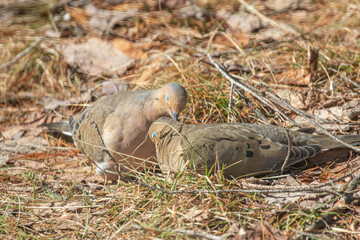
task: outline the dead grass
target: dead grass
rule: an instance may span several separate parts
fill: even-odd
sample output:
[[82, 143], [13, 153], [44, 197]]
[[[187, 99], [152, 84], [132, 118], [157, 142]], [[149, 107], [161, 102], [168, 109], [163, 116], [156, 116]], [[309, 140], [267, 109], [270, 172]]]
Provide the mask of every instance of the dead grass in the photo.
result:
[[[68, 142], [56, 139], [43, 133], [39, 125], [45, 122], [63, 120], [81, 109], [81, 104], [90, 99], [82, 98], [89, 89], [95, 98], [101, 95], [101, 83], [108, 80], [109, 76], [87, 76], [64, 63], [58, 49], [62, 41], [75, 38], [79, 41], [90, 36], [101, 36], [109, 40], [115, 38], [114, 34], [102, 33], [83, 25], [73, 17], [68, 23], [63, 20], [63, 11], [50, 11], [55, 2], [47, 4], [42, 1], [29, 1], [27, 5], [7, 5], [4, 12], [15, 14], [0, 23], [0, 65], [7, 63], [17, 54], [51, 29], [55, 21], [69, 35], [45, 40], [11, 67], [0, 71], [0, 142], [4, 148], [0, 150], [0, 194], [0, 234], [2, 239], [117, 239], [121, 238], [136, 239], [184, 239], [220, 237], [234, 239], [229, 230], [235, 223], [255, 229], [258, 224], [265, 237], [275, 236], [274, 229], [266, 231], [264, 225], [269, 224], [282, 232], [282, 237], [294, 238], [306, 232], [320, 239], [358, 239], [360, 230], [359, 199], [346, 205], [343, 198], [330, 195], [304, 196], [295, 201], [278, 200], [262, 194], [222, 193], [166, 194], [137, 185], [121, 182], [117, 184], [105, 184], [100, 177], [94, 176], [92, 164]], [[178, 82], [186, 87], [189, 97], [188, 105], [180, 118], [185, 123], [226, 122], [231, 121], [228, 108], [229, 96], [229, 83], [212, 67], [203, 61], [208, 61], [199, 49], [206, 50], [210, 33], [217, 28], [228, 31], [246, 54], [242, 54], [225, 38], [215, 39], [211, 49], [218, 62], [238, 67], [232, 73], [245, 77], [247, 82], [259, 88], [259, 83], [267, 84], [275, 93], [278, 89], [289, 89], [302, 95], [305, 103], [304, 109], [311, 113], [327, 104], [338, 104], [359, 99], [359, 90], [340, 77], [340, 73], [359, 83], [359, 54], [360, 4], [356, 1], [313, 1], [304, 9], [275, 13], [256, 1], [255, 8], [276, 21], [286, 23], [302, 33], [301, 37], [285, 36], [273, 41], [262, 39], [262, 30], [238, 38], [235, 32], [230, 30], [224, 21], [213, 16], [226, 4], [220, 4], [215, 1], [206, 1], [198, 4], [209, 12], [202, 21], [189, 16], [184, 19], [175, 11], [165, 10], [159, 11], [156, 4], [151, 5], [151, 1], [138, 1], [141, 7], [135, 21], [123, 21], [116, 29], [116, 34], [137, 43], [146, 54], [121, 78], [128, 83], [130, 88], [154, 88], [171, 81]], [[243, 182], [224, 179], [220, 173], [204, 177], [193, 172], [185, 172], [177, 176], [146, 174], [138, 177], [145, 183], [169, 190], [215, 190], [229, 188], [239, 188]], [[349, 173], [359, 164], [359, 157], [354, 153], [347, 161], [336, 161], [294, 170], [294, 178], [301, 184], [323, 183]], [[299, 86], [293, 82], [305, 77], [300, 74], [308, 68], [307, 50], [309, 45], [320, 49], [319, 66], [315, 81], [310, 84]], [[247, 106], [243, 100], [234, 93], [233, 108], [237, 122], [261, 123], [252, 108]], [[253, 102], [273, 124], [290, 126], [269, 109], [248, 96]], [[77, 99], [69, 104], [61, 104], [53, 110], [44, 110], [51, 99], [65, 100]], [[351, 126], [345, 130], [332, 132], [343, 134], [358, 132], [358, 120], [354, 119]], [[272, 185], [289, 184], [283, 178], [279, 180], [270, 180], [266, 183]], [[112, 7], [99, 1], [93, 1], [98, 8], [108, 9]], [[240, 4], [236, 1], [231, 1], [226, 8], [235, 9]], [[353, 179], [349, 176], [335, 185], [348, 183]], [[330, 82], [334, 82], [334, 90], [330, 89]], [[286, 112], [292, 118], [296, 117], [292, 112]], [[193, 232], [205, 234], [201, 237]], [[117, 7], [127, 7], [126, 3]]]

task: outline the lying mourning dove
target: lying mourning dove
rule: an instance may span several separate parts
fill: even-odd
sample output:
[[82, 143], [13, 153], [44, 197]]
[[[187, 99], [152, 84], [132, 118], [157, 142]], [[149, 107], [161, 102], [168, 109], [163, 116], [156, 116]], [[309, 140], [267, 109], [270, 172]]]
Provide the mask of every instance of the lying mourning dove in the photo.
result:
[[150, 126], [154, 121], [163, 116], [170, 116], [177, 121], [178, 115], [185, 107], [187, 100], [187, 94], [185, 89], [181, 85], [174, 83], [168, 83], [160, 89], [137, 91], [120, 92], [114, 95], [104, 96], [85, 109], [75, 117], [70, 117], [69, 122], [54, 123], [44, 125], [51, 129], [60, 129], [66, 134], [71, 134], [77, 148], [78, 148], [90, 158], [97, 163], [98, 168], [95, 172], [100, 173], [106, 172], [106, 178], [113, 180], [118, 178], [113, 160], [102, 149], [100, 138], [94, 124], [95, 122], [98, 127], [105, 145], [122, 169], [129, 171], [134, 170], [142, 170], [144, 167], [151, 167], [150, 158], [155, 157], [155, 146], [147, 136], [148, 130]]
[[[157, 154], [157, 159], [161, 169], [167, 171], [177, 171], [181, 170], [188, 165], [203, 174], [204, 174], [214, 167], [223, 171], [224, 175], [236, 177], [261, 174], [280, 170], [288, 154], [288, 137], [285, 128], [269, 125], [225, 123], [190, 125], [177, 122], [169, 118], [160, 118], [152, 124], [149, 130], [149, 136], [156, 146]], [[319, 135], [314, 135], [298, 131], [288, 130], [291, 144], [290, 154], [285, 167], [290, 166], [302, 160], [313, 156], [322, 150], [340, 147], [343, 146], [327, 136]], [[360, 135], [345, 135], [337, 137], [348, 143], [356, 145], [360, 143]]]

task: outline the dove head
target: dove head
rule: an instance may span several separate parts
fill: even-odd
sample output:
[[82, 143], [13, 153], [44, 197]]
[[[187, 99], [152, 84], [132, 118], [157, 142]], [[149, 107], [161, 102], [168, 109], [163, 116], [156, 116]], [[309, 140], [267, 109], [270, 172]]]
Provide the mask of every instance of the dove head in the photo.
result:
[[168, 83], [161, 88], [159, 89], [161, 93], [159, 97], [159, 102], [162, 106], [163, 109], [175, 120], [177, 120], [178, 116], [183, 109], [185, 108], [187, 100], [187, 94], [185, 89], [180, 85], [176, 83]]
[[178, 125], [182, 123], [180, 123], [170, 118], [164, 117], [157, 119], [150, 127], [148, 133], [151, 140], [155, 145], [165, 136], [169, 133], [178, 128]]

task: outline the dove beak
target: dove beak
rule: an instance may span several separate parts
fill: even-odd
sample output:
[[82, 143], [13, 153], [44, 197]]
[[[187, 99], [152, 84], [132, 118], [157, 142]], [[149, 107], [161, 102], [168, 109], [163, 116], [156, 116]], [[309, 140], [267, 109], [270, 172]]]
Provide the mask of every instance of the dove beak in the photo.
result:
[[172, 108], [171, 110], [171, 116], [176, 122], [178, 119], [178, 115]]

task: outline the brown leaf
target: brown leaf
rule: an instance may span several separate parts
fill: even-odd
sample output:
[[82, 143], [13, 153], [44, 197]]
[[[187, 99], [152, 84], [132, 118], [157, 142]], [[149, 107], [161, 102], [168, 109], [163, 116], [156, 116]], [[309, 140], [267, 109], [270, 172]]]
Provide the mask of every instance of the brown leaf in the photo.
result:
[[266, 222], [262, 222], [264, 223], [258, 223], [253, 226], [244, 226], [238, 223], [236, 223], [232, 225], [224, 236], [228, 236], [227, 240], [264, 240], [262, 239], [285, 240], [290, 238], [287, 236], [279, 230], [275, 228]]
[[190, 209], [185, 215], [189, 220], [193, 221], [200, 222], [204, 220], [208, 219], [209, 215], [208, 210], [194, 209]]
[[73, 43], [63, 44], [61, 51], [64, 57], [64, 61], [75, 68], [78, 68], [80, 71], [90, 75], [122, 75], [134, 64], [134, 60], [116, 48], [109, 42], [99, 39], [95, 38], [91, 38], [84, 42], [79, 44]]
[[136, 46], [131, 42], [127, 40], [119, 38], [116, 38], [112, 40], [112, 44], [119, 50], [125, 54], [129, 57], [134, 59], [137, 60], [141, 58], [144, 54], [144, 53], [140, 48]]
[[229, 12], [225, 9], [223, 9], [216, 13], [219, 18], [225, 19], [226, 22], [232, 30], [236, 30], [240, 31], [244, 33], [250, 33], [262, 27], [261, 20], [257, 17], [251, 14], [244, 12], [237, 13], [233, 14]]
[[138, 11], [138, 8], [127, 8], [126, 11], [121, 12], [119, 11], [112, 11], [100, 9], [97, 9], [94, 5], [90, 4], [89, 4], [85, 6], [85, 10], [86, 14], [90, 16], [89, 23], [90, 26], [94, 28], [99, 30], [104, 31], [111, 29], [118, 23], [128, 19], [136, 15]]
[[80, 8], [71, 7], [65, 6], [65, 9], [75, 21], [78, 24], [82, 26], [87, 25], [88, 25], [88, 16], [85, 10]]
[[311, 77], [307, 70], [303, 68], [299, 69], [291, 69], [281, 74], [281, 79], [282, 80], [278, 81], [286, 84], [303, 85], [309, 85], [311, 78]]
[[127, 86], [123, 80], [121, 79], [108, 79], [110, 80], [101, 83], [102, 87], [102, 94], [106, 95], [110, 95], [115, 94], [122, 91], [126, 91], [127, 90]]
[[301, 109], [305, 109], [306, 107], [304, 103], [303, 94], [300, 93], [300, 92], [289, 90], [291, 89], [278, 89], [277, 91], [276, 89], [276, 94], [280, 97], [285, 100], [289, 103], [294, 107]]
[[136, 83], [138, 84], [142, 84], [162, 68], [168, 61], [168, 59], [166, 58], [158, 58], [158, 59], [153, 61], [142, 73], [140, 77], [136, 79]]
[[278, 28], [274, 28], [271, 27], [263, 29], [260, 30], [258, 35], [258, 39], [265, 42], [280, 41], [285, 39], [286, 33], [280, 29]]
[[282, 11], [288, 9], [296, 9], [299, 2], [298, 0], [267, 0], [264, 4], [267, 8], [276, 11]]
[[[241, 33], [233, 33], [228, 36], [235, 42], [235, 43], [241, 47], [245, 47], [249, 44], [250, 40], [250, 39], [247, 34]], [[214, 39], [213, 43], [216, 44], [227, 46], [234, 48], [235, 47], [233, 43], [225, 36], [223, 35], [216, 35]]]

